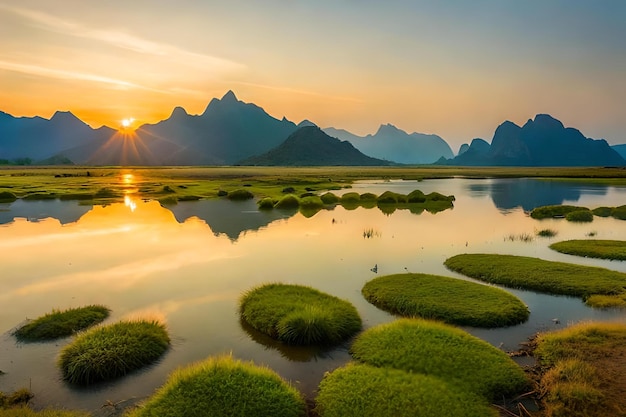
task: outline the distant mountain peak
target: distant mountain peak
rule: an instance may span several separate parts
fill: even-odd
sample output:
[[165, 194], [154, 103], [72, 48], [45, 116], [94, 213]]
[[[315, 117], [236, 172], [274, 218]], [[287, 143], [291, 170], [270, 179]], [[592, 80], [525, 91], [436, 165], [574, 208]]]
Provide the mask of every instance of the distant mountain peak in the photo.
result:
[[232, 90], [229, 90], [221, 99], [222, 102], [228, 102], [232, 101], [237, 102], [238, 100], [236, 96]]
[[297, 128], [305, 127], [310, 126], [316, 126], [317, 128], [317, 125], [309, 120], [307, 119], [303, 119], [297, 126]]
[[65, 123], [79, 123], [82, 125], [86, 125], [86, 123], [81, 120], [71, 112], [69, 111], [56, 111], [52, 117], [51, 117], [50, 121]]
[[407, 133], [402, 130], [393, 125], [393, 124], [388, 123], [386, 124], [381, 124], [375, 135], [384, 135], [402, 133]]
[[188, 116], [188, 114], [184, 108], [180, 106], [176, 106], [178, 107], [175, 107], [170, 116], [170, 120], [172, 118], [177, 118], [185, 116]]
[[561, 121], [558, 120], [547, 114], [537, 114], [534, 120], [534, 124], [538, 127], [549, 129], [564, 129], [564, 126]]

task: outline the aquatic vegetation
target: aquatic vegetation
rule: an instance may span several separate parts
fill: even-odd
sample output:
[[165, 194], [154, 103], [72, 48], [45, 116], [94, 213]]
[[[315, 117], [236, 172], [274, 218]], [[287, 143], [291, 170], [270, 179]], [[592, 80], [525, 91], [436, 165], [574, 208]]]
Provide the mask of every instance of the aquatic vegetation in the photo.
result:
[[320, 197], [324, 204], [329, 205], [337, 204], [340, 200], [340, 198], [334, 194], [330, 192], [323, 193]]
[[553, 237], [557, 235], [558, 233], [556, 230], [552, 229], [542, 229], [536, 232], [537, 237], [538, 236], [543, 237]]
[[302, 417], [306, 415], [305, 403], [300, 393], [269, 368], [258, 366], [253, 363], [236, 360], [229, 356], [210, 358], [172, 373], [165, 384], [150, 398], [138, 408], [130, 412], [126, 417], [175, 417], [202, 416], [226, 417], [233, 416]]
[[289, 194], [279, 199], [276, 203], [274, 207], [278, 209], [291, 209], [298, 208], [300, 204], [300, 199], [296, 196], [292, 194]]
[[498, 417], [496, 410], [489, 407], [485, 399], [434, 376], [405, 372], [397, 369], [379, 368], [362, 364], [350, 363], [325, 375], [319, 386], [315, 411], [321, 417], [407, 417], [419, 416], [428, 417], [455, 416]]
[[352, 336], [361, 329], [361, 319], [353, 305], [348, 302], [306, 286], [281, 284], [266, 284], [246, 292], [240, 299], [239, 308], [241, 319], [257, 330], [285, 343], [297, 345], [331, 345], [339, 343]]
[[367, 282], [361, 292], [369, 302], [386, 311], [406, 317], [418, 317], [441, 320], [453, 324], [480, 327], [498, 327], [514, 325], [526, 321], [529, 315], [527, 307], [515, 296], [501, 289], [443, 276], [409, 273], [377, 277]]
[[276, 203], [277, 202], [273, 199], [269, 197], [265, 197], [258, 201], [257, 205], [260, 210], [265, 210], [272, 209]]
[[618, 295], [626, 293], [626, 274], [602, 268], [548, 261], [530, 257], [492, 254], [462, 254], [451, 257], [445, 261], [446, 267], [455, 272], [486, 282], [503, 285], [514, 288], [520, 288], [553, 294], [569, 295], [581, 297], [591, 306], [589, 296], [597, 294], [602, 295]]
[[135, 321], [123, 321], [110, 325], [93, 328], [77, 336], [74, 341], [62, 349], [58, 362], [65, 380], [74, 384], [86, 385], [120, 377], [154, 362], [160, 358], [168, 348], [170, 340], [165, 325], [156, 321], [139, 320]]
[[612, 209], [611, 213], [611, 217], [621, 220], [626, 220], [626, 204], [622, 206], [616, 207]]
[[544, 404], [544, 415], [549, 416], [581, 416], [620, 415], [626, 406], [626, 398], [623, 394], [626, 384], [622, 376], [626, 370], [626, 363], [622, 360], [626, 352], [626, 326], [622, 323], [598, 323], [588, 322], [575, 325], [562, 330], [538, 334], [536, 341], [535, 355], [545, 371], [540, 380], [540, 389]]
[[226, 197], [231, 200], [244, 200], [251, 199], [254, 197], [253, 193], [246, 189], [239, 189], [232, 191], [227, 194]]
[[377, 202], [379, 205], [386, 204], [390, 204], [407, 203], [407, 198], [404, 194], [397, 193], [390, 191], [385, 191], [377, 198]]
[[100, 305], [91, 305], [86, 307], [72, 308], [65, 310], [55, 310], [29, 322], [15, 331], [14, 334], [19, 341], [38, 341], [51, 340], [68, 336], [101, 322], [109, 316], [110, 311], [107, 307]]
[[375, 237], [379, 237], [381, 234], [379, 231], [375, 230], [372, 228], [368, 228], [363, 231], [363, 237], [367, 239]]
[[554, 243], [548, 247], [562, 253], [578, 256], [616, 260], [626, 260], [626, 241], [612, 240], [603, 240], [590, 239], [586, 240], [571, 240]]
[[5, 408], [14, 407], [18, 406], [25, 405], [34, 397], [33, 393], [27, 389], [23, 388], [10, 393], [6, 394], [0, 391], [0, 410]]
[[342, 204], [358, 204], [360, 201], [360, 194], [356, 192], [350, 192], [343, 194], [340, 198], [341, 205]]
[[535, 208], [531, 211], [530, 216], [535, 219], [555, 218], [564, 217], [571, 212], [583, 210], [589, 210], [585, 207], [574, 206], [568, 205], [550, 205], [548, 206], [543, 206]]
[[534, 237], [532, 234], [526, 233], [522, 233], [518, 234], [510, 234], [505, 237], [505, 240], [511, 241], [513, 242], [518, 241], [528, 243], [534, 241]]
[[15, 194], [9, 191], [0, 191], [0, 203], [8, 203], [16, 201], [17, 198]]
[[587, 209], [583, 209], [585, 210], [578, 210], [569, 212], [565, 215], [565, 219], [572, 222], [592, 222], [594, 217], [593, 213], [589, 210]]
[[407, 195], [407, 202], [410, 203], [423, 203], [426, 201], [426, 197], [424, 193], [420, 190], [415, 190], [413, 191]]
[[416, 374], [422, 374], [436, 377], [491, 400], [519, 393], [528, 386], [528, 381], [522, 369], [504, 352], [458, 328], [438, 322], [421, 319], [401, 319], [371, 328], [358, 335], [351, 348], [351, 355], [358, 361], [372, 366], [397, 369]]
[[300, 199], [300, 208], [309, 209], [319, 209], [323, 208], [324, 204], [323, 200], [318, 196], [314, 195], [312, 196], [307, 196], [303, 198]]
[[610, 217], [613, 211], [613, 208], [611, 207], [602, 206], [594, 209], [592, 211], [593, 214], [599, 217]]

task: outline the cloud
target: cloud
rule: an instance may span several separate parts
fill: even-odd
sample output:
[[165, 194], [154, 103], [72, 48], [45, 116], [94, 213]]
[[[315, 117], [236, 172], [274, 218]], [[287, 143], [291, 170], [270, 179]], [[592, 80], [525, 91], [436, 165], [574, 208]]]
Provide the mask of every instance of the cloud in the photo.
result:
[[43, 29], [54, 32], [74, 37], [92, 40], [111, 46], [147, 55], [166, 58], [175, 62], [190, 64], [208, 71], [223, 72], [241, 71], [246, 69], [245, 65], [223, 58], [189, 51], [170, 44], [158, 42], [138, 37], [130, 33], [118, 30], [94, 29], [73, 21], [60, 18], [47, 13], [23, 8], [0, 5], [0, 8], [26, 19]]

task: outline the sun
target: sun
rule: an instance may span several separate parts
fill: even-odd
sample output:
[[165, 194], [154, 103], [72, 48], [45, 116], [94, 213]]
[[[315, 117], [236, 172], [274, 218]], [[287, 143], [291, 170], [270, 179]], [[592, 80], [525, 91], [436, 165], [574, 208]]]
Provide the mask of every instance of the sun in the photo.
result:
[[134, 118], [126, 118], [121, 121], [122, 127], [127, 128], [131, 126], [134, 121]]

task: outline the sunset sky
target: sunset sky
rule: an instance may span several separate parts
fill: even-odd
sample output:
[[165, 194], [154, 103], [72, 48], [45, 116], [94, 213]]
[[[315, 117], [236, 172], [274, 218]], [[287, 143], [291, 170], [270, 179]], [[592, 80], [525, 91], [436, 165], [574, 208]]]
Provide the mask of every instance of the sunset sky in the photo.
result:
[[380, 123], [391, 123], [406, 131], [440, 134], [456, 152], [460, 144], [478, 136], [491, 141], [496, 126], [506, 119], [521, 124], [538, 113], [548, 113], [593, 138], [606, 138], [611, 144], [626, 143], [626, 0], [547, 0], [510, 1], [504, 0], [444, 1], [296, 0], [175, 0], [94, 0], [0, 0], [0, 109], [15, 116], [51, 116], [57, 110], [69, 110], [95, 128], [103, 124], [117, 128], [123, 119], [134, 118], [136, 123], [155, 122], [167, 118], [175, 106], [182, 106], [191, 114], [202, 113], [210, 100], [233, 90], [240, 100], [256, 103], [276, 118], [286, 117], [297, 123], [306, 117], [322, 127], [335, 126], [362, 135], [375, 132]]

